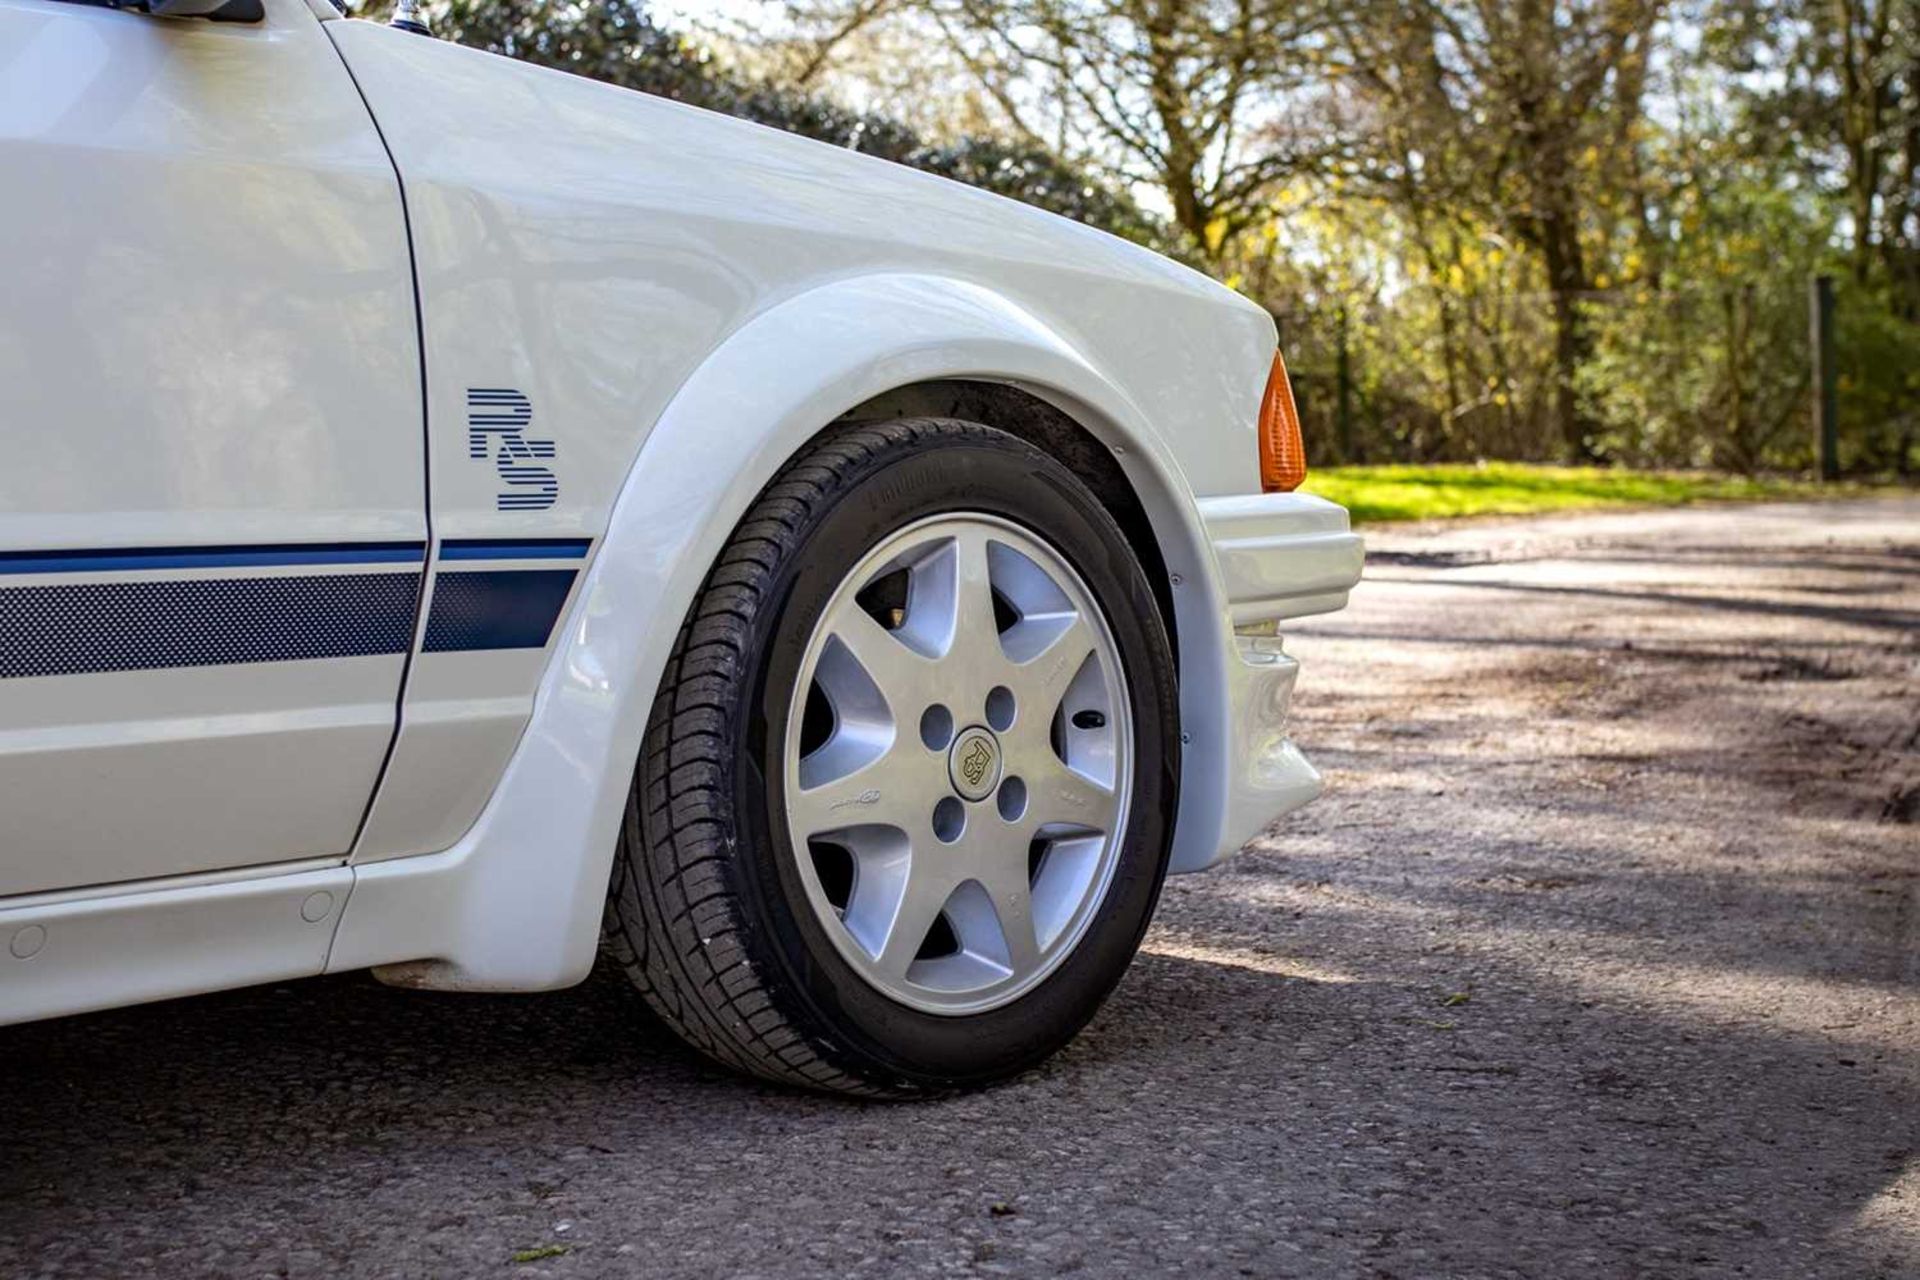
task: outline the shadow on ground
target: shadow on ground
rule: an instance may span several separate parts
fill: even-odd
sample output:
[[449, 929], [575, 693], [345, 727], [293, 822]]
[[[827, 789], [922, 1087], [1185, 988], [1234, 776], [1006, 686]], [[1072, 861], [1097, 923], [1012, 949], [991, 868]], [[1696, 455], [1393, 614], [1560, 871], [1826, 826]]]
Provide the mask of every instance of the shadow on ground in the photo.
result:
[[[1330, 793], [1214, 874], [1173, 880], [1145, 953], [1094, 1026], [1053, 1064], [999, 1090], [920, 1105], [849, 1103], [739, 1081], [682, 1050], [607, 968], [576, 991], [525, 997], [434, 996], [338, 977], [0, 1031], [0, 1275], [726, 1275], [1873, 1276], [1920, 1274], [1920, 1043], [1912, 795], [1919, 710], [1913, 638], [1883, 624], [1920, 606], [1911, 574], [1882, 575], [1884, 598], [1861, 610], [1796, 607], [1884, 554], [1877, 544], [1743, 550], [1703, 511], [1692, 543], [1584, 546], [1580, 557], [1403, 562], [1345, 615], [1301, 626], [1300, 737], [1329, 773]], [[1590, 570], [1614, 580], [1606, 594], [1548, 589]], [[1740, 608], [1690, 606], [1700, 590]]]
[[[1825, 1245], [1917, 1155], [1891, 1124], [1920, 1101], [1878, 1068], [1887, 1046], [1680, 1018], [1651, 1017], [1616, 991], [1569, 989], [1549, 975], [1471, 959], [1466, 1004], [1428, 969], [1303, 978], [1274, 930], [1205, 930], [1210, 959], [1186, 958], [1181, 935], [1157, 937], [1107, 1014], [1060, 1063], [997, 1093], [922, 1106], [847, 1103], [762, 1088], [708, 1068], [655, 1026], [616, 976], [542, 999], [425, 997], [340, 978], [14, 1031], [1, 1110], [15, 1155], [1, 1176], [7, 1274], [440, 1274], [481, 1271], [543, 1246], [574, 1250], [540, 1263], [558, 1274], [713, 1274], [935, 1270], [1008, 1261], [1019, 1271], [1140, 1267], [1272, 1274], [1311, 1257], [1319, 1274], [1424, 1274], [1458, 1263], [1521, 1274], [1779, 1274], [1767, 1262], [1799, 1262], [1811, 1274], [1871, 1273], [1886, 1260]], [[1298, 886], [1298, 871], [1272, 861], [1237, 886]]]

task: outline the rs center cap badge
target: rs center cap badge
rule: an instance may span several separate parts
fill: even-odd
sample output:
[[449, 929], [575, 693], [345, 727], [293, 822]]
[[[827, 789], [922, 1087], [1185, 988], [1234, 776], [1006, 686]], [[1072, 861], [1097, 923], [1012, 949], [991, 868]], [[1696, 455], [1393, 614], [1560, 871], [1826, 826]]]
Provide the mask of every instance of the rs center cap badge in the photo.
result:
[[949, 771], [951, 783], [958, 794], [969, 801], [982, 800], [992, 793], [998, 784], [1001, 770], [1001, 752], [995, 737], [985, 728], [973, 727], [962, 731], [955, 739], [949, 752]]

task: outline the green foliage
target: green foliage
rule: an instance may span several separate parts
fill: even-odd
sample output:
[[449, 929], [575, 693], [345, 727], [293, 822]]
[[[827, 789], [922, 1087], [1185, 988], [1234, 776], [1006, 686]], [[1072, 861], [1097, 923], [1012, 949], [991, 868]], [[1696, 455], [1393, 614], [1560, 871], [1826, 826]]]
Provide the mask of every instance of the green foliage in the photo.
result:
[[1347, 506], [1357, 524], [1469, 516], [1512, 515], [1587, 509], [1678, 506], [1707, 501], [1745, 501], [1860, 496], [1878, 491], [1864, 485], [1821, 485], [1792, 478], [1736, 476], [1699, 472], [1634, 471], [1622, 468], [1545, 466], [1510, 463], [1393, 465], [1324, 468], [1311, 471], [1303, 489]]
[[[1571, 380], [1586, 450], [1602, 460], [1640, 467], [1704, 467], [1743, 473], [1812, 466], [1809, 280], [1816, 272], [1838, 275], [1841, 461], [1849, 474], [1911, 474], [1920, 469], [1920, 324], [1907, 317], [1892, 272], [1858, 274], [1846, 249], [1847, 208], [1831, 188], [1806, 181], [1804, 153], [1762, 136], [1726, 105], [1739, 86], [1705, 73], [1676, 79], [1663, 119], [1636, 119], [1629, 130], [1630, 186], [1586, 195], [1581, 235], [1590, 288], [1557, 290], [1544, 257], [1471, 196], [1425, 176], [1399, 185], [1301, 183], [1277, 197], [1273, 225], [1238, 246], [1240, 283], [1276, 311], [1317, 457], [1333, 461], [1553, 460], [1569, 453], [1556, 405], [1563, 301], [1580, 331]], [[1431, 152], [1446, 131], [1395, 121]], [[1599, 155], [1578, 182], [1612, 182]]]
[[1884, 294], [1872, 287], [1842, 285], [1836, 305], [1836, 359], [1839, 367], [1838, 415], [1841, 425], [1841, 461], [1844, 472], [1911, 475], [1920, 468], [1920, 322], [1904, 318]]

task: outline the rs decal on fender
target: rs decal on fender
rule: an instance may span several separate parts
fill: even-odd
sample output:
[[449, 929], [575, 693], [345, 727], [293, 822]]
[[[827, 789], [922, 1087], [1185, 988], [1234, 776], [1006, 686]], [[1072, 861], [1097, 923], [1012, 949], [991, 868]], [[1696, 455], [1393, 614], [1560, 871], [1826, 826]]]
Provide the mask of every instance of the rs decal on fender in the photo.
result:
[[531, 438], [526, 434], [533, 416], [530, 400], [520, 391], [508, 388], [468, 388], [467, 393], [468, 429], [467, 435], [468, 457], [477, 460], [491, 459], [506, 490], [497, 495], [498, 511], [534, 511], [552, 508], [559, 495], [559, 482], [553, 470], [535, 460], [554, 460], [557, 450], [554, 440]]

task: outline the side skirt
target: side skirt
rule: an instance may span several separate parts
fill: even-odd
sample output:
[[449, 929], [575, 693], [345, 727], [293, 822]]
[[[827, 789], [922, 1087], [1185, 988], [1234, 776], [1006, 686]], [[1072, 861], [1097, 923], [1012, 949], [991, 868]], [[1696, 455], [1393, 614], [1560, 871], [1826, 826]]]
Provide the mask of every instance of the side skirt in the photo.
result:
[[0, 902], [0, 1025], [321, 974], [353, 881], [353, 872], [334, 858], [322, 861], [15, 898]]

